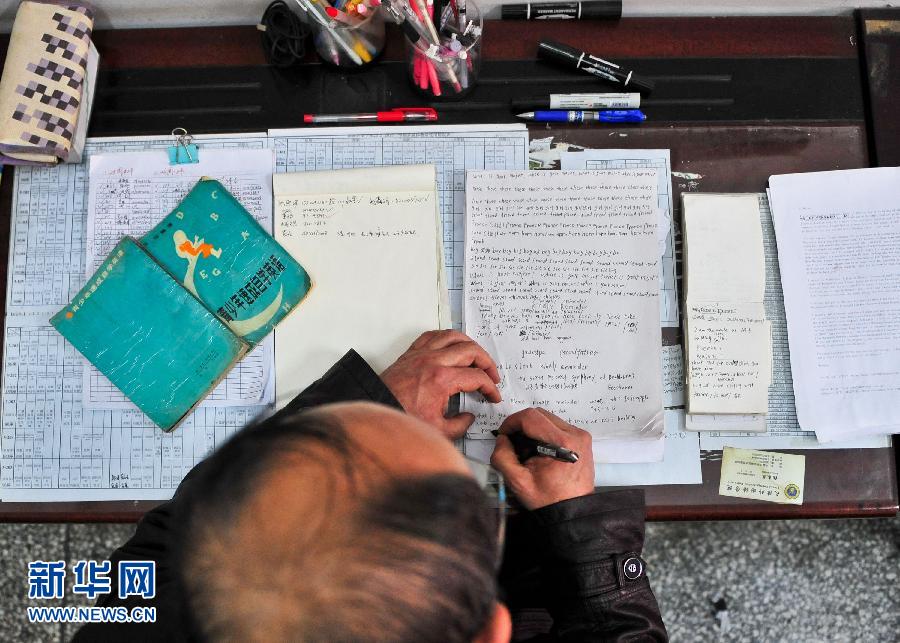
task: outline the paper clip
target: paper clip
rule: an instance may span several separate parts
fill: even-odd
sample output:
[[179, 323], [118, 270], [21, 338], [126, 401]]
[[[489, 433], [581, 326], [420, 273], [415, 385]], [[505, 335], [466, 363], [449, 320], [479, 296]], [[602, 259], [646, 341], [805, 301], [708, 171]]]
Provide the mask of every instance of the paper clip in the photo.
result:
[[172, 135], [175, 139], [175, 145], [168, 147], [167, 150], [170, 165], [199, 163], [199, 153], [198, 146], [192, 143], [192, 136], [188, 134], [187, 130], [183, 128], [176, 128], [172, 130]]

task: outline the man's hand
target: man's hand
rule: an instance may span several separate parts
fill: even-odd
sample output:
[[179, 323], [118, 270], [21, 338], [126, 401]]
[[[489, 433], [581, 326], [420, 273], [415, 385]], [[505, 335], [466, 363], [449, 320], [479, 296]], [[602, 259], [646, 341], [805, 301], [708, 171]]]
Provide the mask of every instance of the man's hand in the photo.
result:
[[495, 362], [485, 350], [463, 333], [451, 330], [425, 332], [397, 360], [381, 374], [381, 379], [402, 406], [406, 412], [435, 426], [451, 440], [462, 436], [475, 419], [472, 413], [461, 413], [449, 418], [445, 417], [450, 396], [457, 393], [479, 391], [487, 400], [496, 403], [502, 399], [497, 384], [500, 380]]
[[[565, 500], [594, 493], [594, 468], [591, 437], [589, 433], [567, 423], [544, 409], [530, 408], [518, 412], [510, 416], [503, 422], [491, 460], [492, 465], [503, 474], [511, 490], [525, 507], [532, 510]], [[534, 439], [573, 450], [580, 456], [577, 462], [569, 463], [542, 456], [531, 457], [525, 463], [521, 464], [507, 435], [519, 431]]]

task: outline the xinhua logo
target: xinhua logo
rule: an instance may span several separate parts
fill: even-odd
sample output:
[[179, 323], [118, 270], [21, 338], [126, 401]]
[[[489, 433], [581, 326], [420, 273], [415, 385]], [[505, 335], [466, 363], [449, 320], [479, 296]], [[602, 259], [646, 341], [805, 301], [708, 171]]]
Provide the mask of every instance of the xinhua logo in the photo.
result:
[[[117, 594], [120, 599], [135, 596], [145, 599], [154, 599], [156, 592], [156, 561], [119, 561], [117, 568]], [[28, 595], [29, 599], [47, 600], [63, 598], [67, 574], [65, 561], [39, 561], [29, 563], [28, 576], [29, 590]], [[110, 576], [113, 564], [109, 561], [80, 560], [71, 567], [74, 580], [71, 593], [85, 595], [89, 600], [94, 600], [100, 595], [111, 593], [113, 580]]]

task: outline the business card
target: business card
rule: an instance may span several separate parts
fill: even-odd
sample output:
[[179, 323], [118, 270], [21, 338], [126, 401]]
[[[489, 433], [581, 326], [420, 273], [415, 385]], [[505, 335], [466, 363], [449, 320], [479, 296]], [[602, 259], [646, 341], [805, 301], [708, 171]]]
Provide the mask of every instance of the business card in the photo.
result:
[[802, 505], [805, 474], [805, 456], [765, 451], [724, 447], [719, 490], [720, 495], [733, 497], [754, 499], [784, 504]]

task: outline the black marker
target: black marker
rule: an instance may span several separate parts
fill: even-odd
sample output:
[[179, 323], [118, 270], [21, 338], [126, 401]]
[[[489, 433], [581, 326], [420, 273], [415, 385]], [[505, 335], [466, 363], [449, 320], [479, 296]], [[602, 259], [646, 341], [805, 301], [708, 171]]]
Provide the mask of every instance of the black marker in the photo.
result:
[[[549, 457], [562, 462], [573, 463], [577, 462], [579, 458], [578, 454], [572, 450], [533, 439], [521, 432], [517, 432], [510, 434], [506, 434], [512, 443], [517, 456], [522, 463], [532, 457], [539, 456]], [[501, 435], [498, 430], [490, 431], [495, 437]]]
[[516, 19], [531, 20], [556, 19], [620, 19], [622, 14], [622, 0], [593, 0], [582, 2], [535, 3], [502, 5], [501, 16], [504, 20]]
[[653, 81], [639, 76], [632, 71], [624, 69], [618, 65], [610, 61], [602, 59], [564, 44], [551, 41], [540, 41], [538, 48], [538, 56], [565, 66], [575, 68], [624, 87], [646, 93], [652, 92], [654, 85]]

